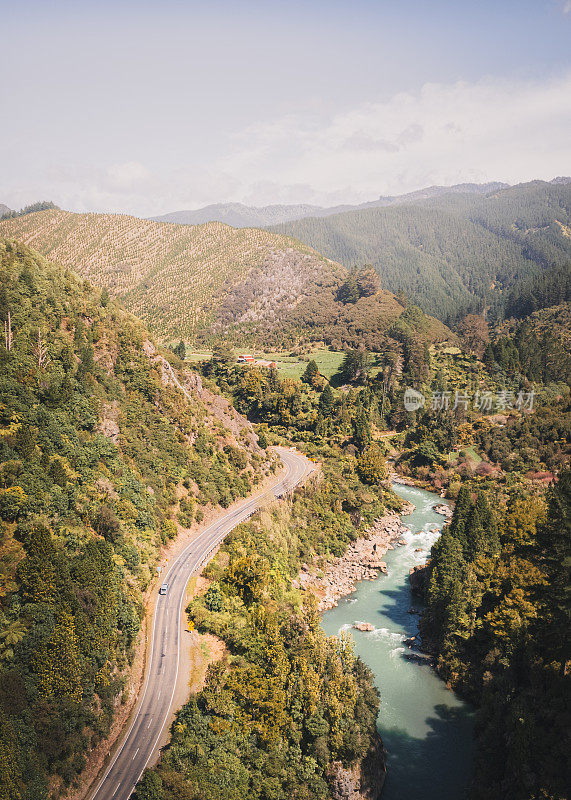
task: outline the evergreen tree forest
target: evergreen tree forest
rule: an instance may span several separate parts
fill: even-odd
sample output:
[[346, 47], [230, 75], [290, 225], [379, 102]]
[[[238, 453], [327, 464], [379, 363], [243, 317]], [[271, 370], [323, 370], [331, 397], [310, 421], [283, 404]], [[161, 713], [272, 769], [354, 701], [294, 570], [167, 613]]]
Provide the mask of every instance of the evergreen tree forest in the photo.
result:
[[423, 642], [437, 656], [439, 674], [478, 705], [476, 778], [472, 794], [473, 799], [535, 800], [541, 798], [565, 799], [570, 783], [569, 758], [571, 719], [569, 703], [571, 519], [571, 473], [565, 468], [546, 499], [517, 491], [502, 491], [493, 498], [494, 512], [486, 495], [463, 486], [458, 495], [452, 520], [433, 549], [425, 583], [428, 608], [421, 620]]
[[45, 260], [17, 243], [0, 241], [0, 370], [0, 742], [0, 796], [5, 800], [39, 800], [60, 796], [82, 770], [87, 752], [107, 734], [117, 705], [122, 702], [141, 626], [144, 593], [151, 582], [162, 546], [177, 534], [177, 524], [188, 528], [207, 511], [246, 495], [270, 467], [266, 453], [255, 445], [255, 437], [243, 421], [244, 438], [235, 439], [198, 396], [192, 403], [162, 382], [160, 362], [143, 326], [83, 279]]
[[395, 292], [402, 291], [425, 311], [450, 324], [469, 312], [490, 307], [493, 318], [508, 316], [524, 317], [536, 310], [569, 300], [569, 249], [567, 232], [570, 221], [570, 185], [534, 182], [496, 190], [482, 197], [476, 194], [447, 194], [416, 203], [349, 211], [326, 217], [309, 217], [273, 226], [271, 230], [293, 236], [347, 267], [368, 263], [378, 272], [384, 288]]

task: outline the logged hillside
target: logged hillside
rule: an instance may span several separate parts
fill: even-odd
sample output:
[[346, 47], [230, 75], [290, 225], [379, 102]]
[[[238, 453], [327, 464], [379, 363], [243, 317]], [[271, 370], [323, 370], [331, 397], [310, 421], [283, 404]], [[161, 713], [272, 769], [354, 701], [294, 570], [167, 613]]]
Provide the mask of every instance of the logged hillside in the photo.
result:
[[297, 269], [300, 264], [307, 277], [305, 282], [312, 285], [322, 280], [330, 283], [343, 269], [323, 258], [310, 248], [278, 235], [255, 229], [234, 229], [219, 223], [190, 227], [152, 222], [126, 216], [70, 213], [56, 209], [0, 222], [0, 234], [14, 238], [39, 250], [43, 255], [79, 272], [121, 299], [129, 310], [141, 317], [160, 338], [188, 337], [208, 325], [229, 288], [244, 278], [254, 269], [271, 269], [275, 258]]
[[[518, 313], [518, 284], [524, 280], [526, 297], [539, 284], [549, 306], [566, 299], [556, 288], [562, 272], [569, 272], [571, 261], [571, 184], [536, 182], [494, 191], [482, 197], [475, 194], [453, 194], [436, 197], [421, 204], [353, 211], [324, 218], [310, 218], [275, 226], [271, 230], [295, 237], [348, 267], [369, 263], [380, 273], [384, 288], [395, 292], [402, 290], [428, 313], [448, 322], [471, 310], [480, 310], [489, 306], [498, 317], [503, 314], [504, 296], [508, 296], [509, 313]], [[537, 309], [531, 298], [521, 310], [523, 315]]]
[[86, 753], [107, 734], [113, 714], [129, 694], [129, 670], [140, 634], [144, 593], [151, 581], [162, 545], [203, 518], [206, 513], [248, 494], [272, 466], [249, 424], [223, 398], [204, 389], [196, 373], [178, 372], [191, 391], [192, 401], [170, 384], [164, 363], [142, 325], [87, 281], [15, 242], [0, 239], [0, 366], [2, 373], [0, 393], [0, 795], [7, 800], [58, 797], [83, 768]]
[[[163, 341], [180, 337], [210, 344], [215, 337], [230, 336], [234, 342], [252, 343], [263, 349], [267, 346], [290, 346], [303, 338], [343, 347], [365, 346], [378, 351], [385, 343], [385, 334], [403, 312], [403, 307], [389, 291], [379, 291], [378, 283], [355, 295], [342, 293], [350, 278], [342, 266], [324, 258], [310, 248], [282, 236], [255, 229], [236, 229], [217, 223], [191, 227], [150, 222], [130, 217], [106, 215], [80, 215], [51, 209], [42, 213], [30, 214], [0, 223], [0, 233], [4, 231], [39, 250], [105, 287], [148, 324]], [[423, 327], [423, 339], [432, 341], [450, 338], [451, 332], [435, 319]]]

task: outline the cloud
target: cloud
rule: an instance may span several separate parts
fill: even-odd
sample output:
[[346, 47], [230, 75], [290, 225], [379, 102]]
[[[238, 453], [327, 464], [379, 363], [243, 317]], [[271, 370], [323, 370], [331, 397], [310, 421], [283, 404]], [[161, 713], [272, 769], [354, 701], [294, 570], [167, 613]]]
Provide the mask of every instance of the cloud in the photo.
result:
[[127, 191], [131, 191], [146, 184], [151, 176], [149, 171], [142, 163], [131, 161], [123, 163], [111, 165], [106, 171], [105, 182], [111, 191], [117, 191], [122, 192]]
[[561, 8], [562, 12], [564, 15], [569, 14], [571, 13], [571, 0], [564, 0], [561, 4]]
[[568, 134], [571, 127], [571, 72], [545, 81], [484, 79], [477, 82], [427, 83], [415, 93], [398, 93], [326, 116], [315, 112], [291, 114], [248, 127], [227, 138], [224, 151], [204, 165], [204, 154], [191, 148], [181, 157], [187, 161], [162, 169], [154, 151], [149, 153], [149, 163], [136, 160], [93, 166], [62, 164], [35, 171], [33, 187], [19, 182], [0, 200], [14, 206], [40, 198], [51, 198], [63, 207], [79, 211], [94, 210], [117, 211], [146, 216], [218, 202], [238, 201], [259, 205], [274, 203], [306, 203], [325, 205], [371, 200], [381, 195], [401, 193], [431, 185], [498, 180], [515, 183], [536, 178], [549, 178], [571, 172], [571, 151]]
[[251, 185], [251, 177], [256, 176], [258, 182], [285, 187], [307, 185], [307, 194], [296, 197], [298, 201], [327, 202], [343, 188], [347, 193], [344, 199], [354, 201], [373, 198], [381, 194], [409, 191], [433, 183], [445, 184], [466, 181], [505, 180], [512, 183], [537, 177], [548, 178], [569, 170], [571, 158], [568, 134], [571, 124], [571, 74], [545, 81], [512, 81], [489, 78], [475, 83], [425, 84], [417, 94], [399, 93], [383, 101], [366, 103], [323, 120], [305, 115], [289, 116], [271, 123], [248, 128], [235, 140], [233, 149], [218, 163], [242, 185]]

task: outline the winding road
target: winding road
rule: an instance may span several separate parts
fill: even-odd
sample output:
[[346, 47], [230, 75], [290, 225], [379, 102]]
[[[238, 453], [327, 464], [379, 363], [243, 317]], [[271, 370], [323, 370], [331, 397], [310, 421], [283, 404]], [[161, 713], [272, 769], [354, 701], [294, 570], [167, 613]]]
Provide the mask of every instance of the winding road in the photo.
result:
[[[270, 499], [280, 497], [290, 491], [314, 470], [313, 464], [301, 454], [285, 448], [275, 448], [283, 461], [285, 472], [273, 488], [259, 493], [205, 528], [175, 559], [162, 579], [170, 585], [165, 596], [157, 595], [153, 618], [150, 653], [144, 687], [134, 713], [130, 727], [95, 790], [90, 796], [92, 800], [128, 800], [144, 769], [155, 762], [160, 748], [165, 742], [166, 726], [176, 708], [174, 699], [186, 698], [188, 691], [188, 677], [181, 665], [181, 651], [186, 630], [183, 608], [189, 578], [199, 573], [218, 545], [231, 530], [248, 518]], [[171, 372], [176, 384], [187, 393]]]

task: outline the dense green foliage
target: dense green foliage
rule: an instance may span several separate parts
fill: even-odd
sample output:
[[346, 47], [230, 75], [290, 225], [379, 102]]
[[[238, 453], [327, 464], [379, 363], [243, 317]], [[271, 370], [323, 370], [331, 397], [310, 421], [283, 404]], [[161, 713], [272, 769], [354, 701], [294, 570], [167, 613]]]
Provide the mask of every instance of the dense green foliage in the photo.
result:
[[571, 778], [568, 768], [569, 736], [570, 725], [568, 660], [570, 653], [571, 476], [568, 470], [562, 472], [552, 491], [547, 514], [542, 500], [516, 490], [494, 500], [500, 514], [493, 514], [482, 493], [472, 500], [468, 488], [461, 488], [452, 520], [433, 549], [427, 595], [428, 609], [422, 619], [422, 638], [438, 656], [438, 670], [451, 684], [467, 694], [480, 706], [477, 729], [477, 765], [472, 796], [477, 800], [533, 800], [540, 798], [565, 799]]
[[180, 711], [173, 726], [172, 740], [157, 769], [162, 791], [155, 797], [170, 800], [189, 798], [206, 800], [303, 798], [307, 800], [330, 797], [331, 763], [339, 760], [346, 768], [363, 759], [378, 742], [375, 725], [379, 704], [368, 668], [355, 655], [346, 639], [326, 638], [321, 630], [313, 596], [303, 594], [291, 586], [303, 562], [330, 548], [341, 553], [356, 533], [350, 517], [343, 510], [335, 480], [327, 479], [307, 492], [297, 492], [292, 503], [267, 510], [231, 533], [206, 573], [213, 582], [206, 595], [192, 602], [188, 610], [197, 627], [223, 639], [230, 654], [210, 669], [206, 688]]
[[[271, 257], [237, 284], [216, 284], [218, 314], [207, 334], [215, 344], [211, 359], [199, 367], [207, 385], [190, 401], [165, 382], [161, 361], [141, 324], [120, 310], [108, 294], [13, 243], [1, 243], [0, 302], [2, 386], [0, 390], [0, 710], [0, 788], [7, 800], [41, 800], [62, 793], [82, 768], [86, 751], [104, 737], [125, 684], [140, 628], [143, 592], [149, 586], [161, 545], [203, 518], [205, 510], [246, 495], [270, 466], [267, 444], [294, 441], [322, 466], [321, 479], [280, 506], [270, 507], [233, 532], [208, 570], [209, 590], [188, 609], [197, 627], [224, 640], [228, 654], [210, 670], [205, 688], [179, 712], [166, 754], [137, 786], [137, 800], [330, 797], [334, 762], [353, 767], [374, 747], [378, 701], [369, 673], [344, 640], [327, 640], [320, 631], [314, 603], [296, 589], [296, 576], [305, 563], [317, 570], [344, 551], [384, 509], [400, 507], [386, 480], [388, 464], [457, 498], [454, 517], [433, 550], [426, 586], [427, 611], [422, 620], [423, 644], [437, 656], [440, 674], [480, 706], [475, 799], [563, 800], [568, 642], [569, 478], [569, 317], [564, 276], [568, 257], [568, 188], [534, 184], [484, 197], [441, 198], [420, 206], [368, 210], [339, 233], [338, 217], [320, 221], [353, 263], [370, 260], [387, 285], [403, 288], [419, 305], [382, 291], [371, 268], [346, 273], [302, 251]], [[300, 381], [279, 377], [277, 370], [237, 365], [227, 332], [283, 343], [325, 342], [346, 355], [329, 383], [310, 359]], [[450, 331], [418, 307], [431, 308], [447, 318], [486, 305], [500, 318], [505, 297], [509, 313], [533, 316], [490, 329], [483, 315], [465, 315], [458, 329], [469, 354], [449, 346]], [[534, 410], [507, 406], [469, 407], [453, 398], [468, 389], [473, 395], [534, 393]], [[282, 316], [272, 305], [289, 273], [309, 281]], [[258, 429], [258, 446], [246, 423], [225, 427], [222, 399], [211, 392], [223, 391]], [[425, 407], [409, 412], [402, 401], [406, 386], [423, 391]], [[180, 370], [187, 348], [182, 340], [168, 357]], [[545, 512], [544, 489], [558, 475], [549, 512]], [[521, 295], [509, 288], [527, 276]], [[449, 406], [435, 404], [438, 395], [448, 394]], [[211, 285], [200, 299], [214, 297]], [[356, 246], [367, 237], [366, 253]]]
[[272, 227], [277, 232], [287, 233], [350, 268], [356, 264], [370, 263], [380, 275], [384, 287], [394, 292], [401, 290], [428, 313], [448, 322], [463, 314], [489, 306], [501, 316], [505, 302], [509, 314], [523, 316], [538, 308], [553, 305], [568, 298], [569, 265], [571, 259], [569, 234], [571, 185], [536, 182], [496, 191], [484, 197], [470, 194], [449, 194], [418, 204], [351, 211], [324, 218], [306, 218]]
[[201, 399], [189, 402], [180, 391], [162, 385], [160, 364], [142, 326], [89, 284], [16, 243], [0, 242], [0, 367], [3, 375], [0, 390], [0, 794], [4, 800], [46, 800], [49, 783], [53, 797], [72, 782], [84, 764], [85, 752], [108, 732], [116, 701], [121, 696], [140, 627], [143, 592], [150, 583], [161, 545], [178, 532], [173, 516], [181, 495], [186, 526], [192, 524], [192, 509], [230, 503], [234, 497], [245, 496], [260, 478], [264, 456], [252, 442], [235, 439], [219, 420], [212, 418]]
[[33, 213], [46, 210], [58, 210], [58, 207], [52, 201], [40, 201], [24, 207], [18, 212], [10, 210], [1, 215], [0, 216], [0, 220], [4, 220], [11, 219]]
[[535, 313], [516, 325], [502, 326], [508, 330], [495, 336], [485, 347], [483, 354], [483, 360], [490, 374], [502, 372], [511, 377], [519, 375], [531, 381], [542, 383], [560, 382], [565, 384], [571, 384], [571, 304], [567, 303], [547, 308]]
[[546, 469], [557, 472], [569, 461], [569, 443], [571, 439], [571, 409], [568, 399], [538, 406], [533, 414], [510, 418], [504, 426], [482, 427], [477, 431], [475, 438], [481, 452], [487, 456], [491, 462], [497, 462], [506, 472], [538, 470]]

